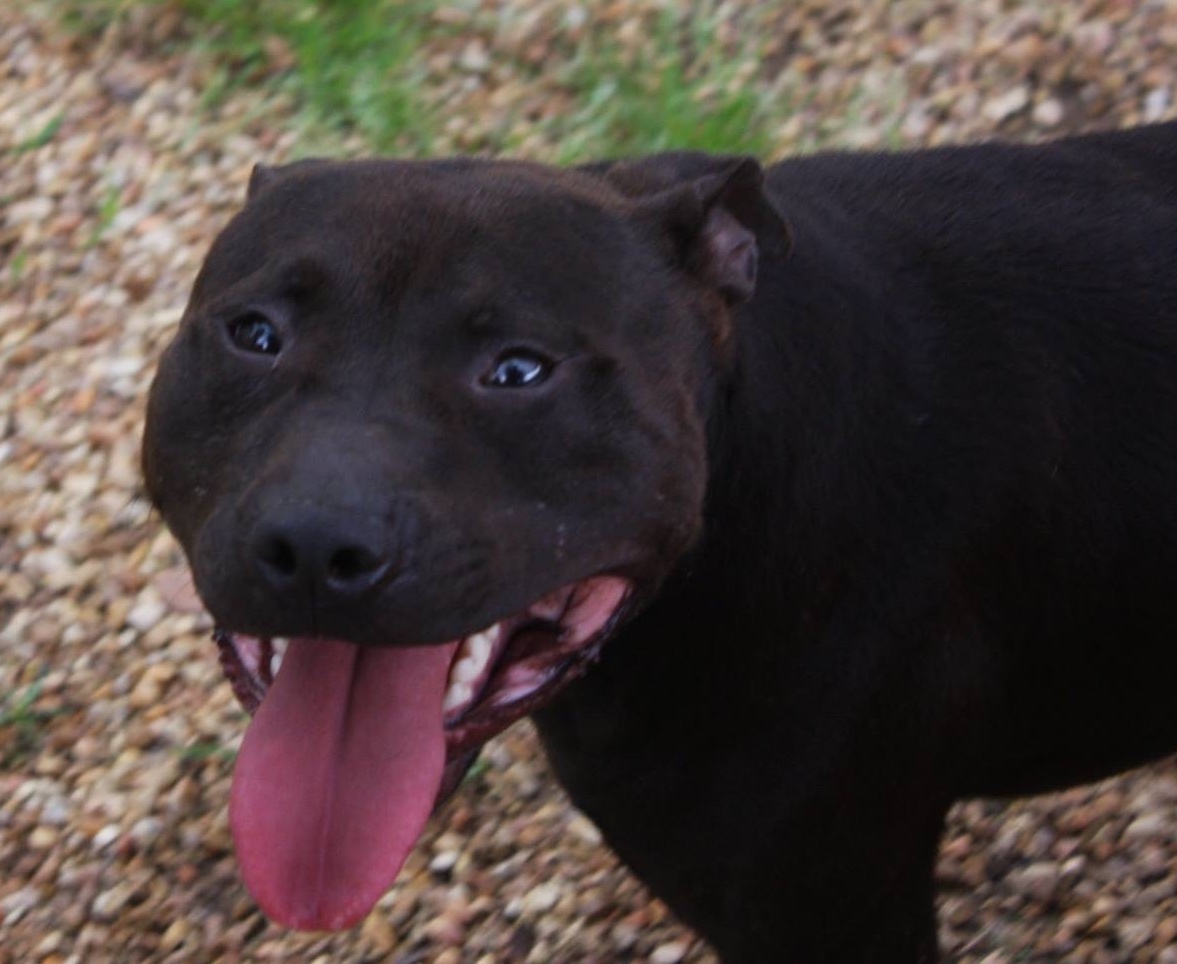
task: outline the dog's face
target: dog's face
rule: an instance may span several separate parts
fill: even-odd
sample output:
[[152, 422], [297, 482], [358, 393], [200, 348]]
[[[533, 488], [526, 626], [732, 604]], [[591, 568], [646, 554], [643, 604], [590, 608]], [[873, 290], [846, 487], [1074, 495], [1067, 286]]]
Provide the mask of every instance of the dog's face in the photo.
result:
[[706, 417], [711, 392], [731, 350], [730, 305], [752, 293], [758, 240], [768, 223], [755, 165], [679, 156], [599, 173], [486, 162], [310, 162], [255, 175], [249, 202], [216, 241], [198, 278], [178, 335], [160, 364], [149, 405], [143, 460], [150, 496], [185, 549], [199, 593], [220, 627], [221, 658], [240, 698], [256, 715], [239, 759], [231, 808], [239, 853], [250, 887], [270, 915], [295, 927], [341, 927], [365, 913], [394, 875], [438, 795], [456, 782], [472, 747], [546, 700], [587, 665], [611, 630], [658, 587], [699, 534], [707, 476]]

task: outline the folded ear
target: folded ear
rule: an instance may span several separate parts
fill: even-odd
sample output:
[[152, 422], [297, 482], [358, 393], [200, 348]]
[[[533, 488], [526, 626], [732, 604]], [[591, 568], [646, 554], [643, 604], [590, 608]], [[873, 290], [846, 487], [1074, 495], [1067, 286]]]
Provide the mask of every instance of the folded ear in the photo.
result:
[[751, 158], [711, 157], [699, 154], [665, 154], [635, 162], [616, 164], [595, 169], [623, 193], [635, 198], [635, 217], [670, 243], [672, 255], [680, 266], [733, 304], [745, 301], [754, 293], [760, 261], [763, 257], [784, 258], [791, 247], [790, 231], [764, 189], [764, 173], [758, 162]]
[[247, 200], [251, 200], [264, 188], [278, 179], [278, 171], [276, 167], [256, 162], [251, 172], [246, 193]]
[[253, 200], [259, 193], [271, 185], [284, 179], [287, 175], [309, 167], [319, 166], [328, 163], [324, 159], [316, 158], [308, 158], [280, 165], [271, 165], [260, 163], [255, 163], [249, 178], [246, 196], [247, 201]]

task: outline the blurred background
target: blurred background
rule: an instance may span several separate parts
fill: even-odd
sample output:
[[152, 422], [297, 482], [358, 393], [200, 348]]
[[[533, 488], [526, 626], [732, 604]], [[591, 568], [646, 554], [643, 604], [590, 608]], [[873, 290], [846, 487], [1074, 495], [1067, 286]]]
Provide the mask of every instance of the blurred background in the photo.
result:
[[[229, 773], [245, 720], [218, 671], [205, 616], [192, 604], [177, 549], [142, 500], [136, 456], [142, 407], [154, 360], [171, 335], [205, 247], [240, 201], [251, 164], [310, 155], [507, 153], [555, 163], [681, 147], [776, 157], [827, 148], [895, 149], [1004, 136], [1023, 140], [1177, 117], [1177, 4], [1169, 0], [956, 0], [729, 2], [654, 0], [456, 0], [450, 3], [341, 0], [26, 0], [0, 5], [0, 962], [276, 960], [439, 962], [713, 961], [617, 863], [553, 785], [526, 723], [496, 741], [427, 834], [396, 886], [361, 927], [338, 936], [286, 935], [260, 917], [237, 879], [225, 817]], [[958, 807], [940, 865], [943, 944], [951, 961], [1177, 962], [1177, 777], [1166, 763], [1095, 787], [1014, 805], [975, 801]]]

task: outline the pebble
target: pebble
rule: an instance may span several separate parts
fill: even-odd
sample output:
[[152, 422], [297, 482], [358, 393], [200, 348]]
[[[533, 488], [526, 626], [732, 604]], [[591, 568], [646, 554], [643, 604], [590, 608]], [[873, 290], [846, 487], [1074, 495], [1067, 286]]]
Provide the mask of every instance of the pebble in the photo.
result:
[[1129, 824], [1124, 832], [1124, 837], [1129, 840], [1145, 840], [1172, 832], [1172, 822], [1165, 813], [1148, 813], [1138, 817]]
[[999, 124], [1023, 109], [1030, 100], [1028, 87], [1019, 86], [992, 98], [986, 102], [983, 109], [986, 119], [995, 124]]
[[134, 709], [144, 709], [157, 705], [163, 697], [165, 688], [177, 675], [177, 668], [169, 663], [156, 663], [146, 668], [128, 695], [128, 704]]
[[114, 825], [107, 825], [98, 831], [93, 838], [93, 847], [98, 850], [103, 850], [115, 841], [121, 833], [120, 829]]
[[675, 942], [660, 945], [654, 949], [649, 958], [650, 964], [678, 964], [683, 961], [689, 949], [685, 943]]
[[1171, 105], [1171, 93], [1169, 87], [1158, 87], [1148, 92], [1144, 98], [1143, 107], [1143, 120], [1150, 123], [1157, 122], [1164, 118]]
[[1033, 112], [1033, 121], [1044, 128], [1054, 128], [1064, 119], [1065, 109], [1060, 101], [1054, 98], [1048, 98], [1035, 105]]
[[490, 65], [490, 56], [485, 46], [481, 41], [472, 40], [462, 50], [457, 59], [458, 66], [467, 71], [474, 73], [483, 73]]
[[60, 797], [51, 797], [45, 804], [41, 812], [40, 819], [42, 823], [59, 827], [64, 825], [70, 818], [72, 811], [68, 802]]
[[167, 952], [175, 950], [186, 940], [191, 930], [190, 925], [183, 917], [178, 917], [169, 924], [160, 939], [160, 950]]
[[94, 919], [100, 922], [109, 922], [115, 919], [132, 895], [134, 889], [126, 884], [116, 884], [111, 889], [104, 891], [96, 896], [91, 906], [91, 914]]
[[146, 848], [160, 836], [165, 826], [163, 820], [155, 816], [146, 816], [135, 822], [130, 831], [129, 837], [139, 848]]
[[58, 830], [54, 827], [46, 826], [37, 826], [28, 837], [28, 845], [35, 850], [45, 850], [50, 848], [58, 842], [59, 836]]
[[140, 632], [145, 632], [151, 629], [166, 615], [168, 611], [163, 601], [153, 594], [145, 595], [140, 598], [127, 615], [126, 620], [129, 625]]
[[378, 953], [384, 955], [391, 954], [396, 948], [398, 943], [396, 933], [384, 915], [378, 910], [368, 915], [361, 927], [361, 937]]
[[433, 942], [449, 946], [460, 946], [465, 939], [466, 931], [464, 924], [458, 917], [450, 914], [443, 913], [442, 915], [434, 918], [424, 925], [423, 934]]
[[603, 839], [600, 830], [587, 818], [580, 814], [574, 814], [568, 824], [568, 829], [571, 834], [589, 846], [601, 846]]
[[1057, 888], [1060, 877], [1060, 869], [1055, 863], [1038, 862], [1011, 873], [1008, 880], [1015, 891], [1030, 897], [1039, 902], [1045, 903], [1051, 900]]
[[429, 864], [429, 870], [440, 876], [447, 876], [457, 863], [460, 855], [458, 851], [454, 850], [448, 850], [440, 853], [433, 857]]
[[39, 904], [43, 898], [39, 888], [29, 886], [16, 891], [0, 900], [0, 912], [3, 912], [5, 925], [15, 925], [25, 913]]
[[522, 906], [523, 912], [532, 915], [542, 915], [554, 908], [560, 898], [561, 890], [559, 886], [552, 882], [546, 882], [538, 885], [529, 890], [523, 899]]

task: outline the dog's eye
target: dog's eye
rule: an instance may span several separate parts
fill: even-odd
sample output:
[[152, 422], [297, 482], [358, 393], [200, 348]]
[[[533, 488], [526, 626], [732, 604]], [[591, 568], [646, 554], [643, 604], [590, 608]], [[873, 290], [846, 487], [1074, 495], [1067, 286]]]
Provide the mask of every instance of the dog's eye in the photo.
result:
[[234, 345], [244, 351], [257, 354], [277, 355], [281, 348], [281, 340], [276, 327], [265, 315], [255, 312], [250, 312], [231, 321], [228, 325], [229, 334]]
[[515, 388], [532, 387], [545, 381], [550, 373], [552, 365], [549, 360], [529, 350], [521, 349], [508, 352], [499, 357], [491, 371], [484, 377], [483, 383], [489, 387], [502, 388]]

